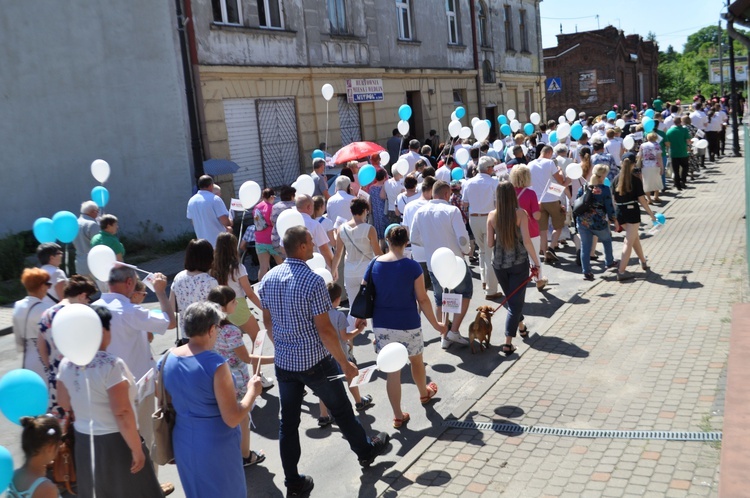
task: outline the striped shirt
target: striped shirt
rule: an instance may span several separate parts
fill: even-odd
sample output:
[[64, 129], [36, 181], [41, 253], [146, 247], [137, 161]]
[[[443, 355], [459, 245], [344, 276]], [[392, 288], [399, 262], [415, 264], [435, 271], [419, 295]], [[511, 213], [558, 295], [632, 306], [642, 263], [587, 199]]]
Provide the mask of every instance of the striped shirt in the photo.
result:
[[277, 266], [266, 274], [260, 284], [258, 293], [263, 307], [271, 313], [275, 354], [275, 365], [284, 370], [298, 372], [308, 370], [329, 355], [320, 338], [314, 322], [314, 317], [327, 312], [333, 307], [323, 278], [312, 271], [303, 260], [288, 257], [283, 264]]

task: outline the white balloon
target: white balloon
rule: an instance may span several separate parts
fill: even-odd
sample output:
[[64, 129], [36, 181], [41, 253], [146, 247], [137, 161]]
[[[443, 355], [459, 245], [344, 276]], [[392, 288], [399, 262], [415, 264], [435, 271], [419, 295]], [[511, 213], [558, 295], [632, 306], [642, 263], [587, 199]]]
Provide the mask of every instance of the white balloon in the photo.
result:
[[635, 144], [633, 137], [629, 135], [624, 138], [623, 142], [623, 146], [628, 150], [632, 150]]
[[472, 132], [471, 128], [467, 127], [462, 127], [460, 131], [459, 132], [459, 138], [464, 139], [468, 138], [471, 136]]
[[261, 195], [261, 188], [255, 181], [246, 181], [241, 186], [239, 192], [239, 197], [244, 209], [250, 209], [259, 202]]
[[566, 122], [566, 120], [565, 116], [559, 116], [558, 120], [558, 124], [562, 124]]
[[581, 178], [583, 174], [582, 168], [581, 164], [577, 163], [572, 163], [567, 166], [565, 173], [568, 179], [575, 180]]
[[528, 147], [525, 145], [521, 145], [522, 151], [525, 157], [528, 152]]
[[468, 151], [464, 148], [459, 148], [455, 153], [455, 158], [458, 163], [462, 166], [466, 165], [470, 159], [470, 155]]
[[453, 120], [448, 124], [448, 129], [450, 136], [454, 138], [458, 136], [461, 130], [462, 126], [459, 120]]
[[308, 175], [304, 174], [299, 176], [293, 185], [296, 190], [296, 194], [302, 194], [312, 196], [314, 192], [315, 188], [314, 180]]
[[477, 122], [481, 120], [477, 117], [473, 117], [471, 120], [471, 122], [472, 128], [476, 123]]
[[110, 273], [111, 270], [117, 261], [114, 251], [109, 247], [105, 245], [98, 245], [93, 247], [92, 247], [87, 256], [87, 262], [90, 272], [94, 275], [96, 279], [102, 282], [108, 282]]
[[572, 108], [568, 108], [565, 114], [565, 116], [568, 121], [574, 121], [576, 117], [576, 111]]
[[85, 366], [91, 362], [101, 346], [103, 333], [101, 320], [95, 311], [87, 305], [75, 303], [65, 306], [57, 312], [52, 323], [52, 334], [55, 345], [62, 355], [79, 366]]
[[405, 366], [408, 361], [408, 352], [406, 348], [403, 344], [396, 342], [392, 342], [383, 347], [378, 354], [376, 362], [379, 370], [385, 373], [390, 373], [399, 371]]
[[321, 268], [326, 268], [326, 262], [324, 257], [319, 253], [313, 253], [313, 258], [309, 260], [308, 259], [306, 263], [310, 269], [315, 270]]
[[539, 124], [541, 120], [541, 116], [537, 113], [535, 112], [530, 115], [530, 122], [531, 120], [532, 124], [537, 125]]
[[481, 142], [485, 140], [489, 134], [490, 128], [486, 121], [478, 120], [473, 126], [473, 132], [476, 139]]
[[282, 212], [277, 219], [276, 225], [277, 232], [281, 240], [283, 240], [284, 235], [289, 228], [300, 226], [305, 226], [303, 216], [295, 209], [287, 209]]
[[110, 168], [109, 164], [105, 160], [97, 159], [91, 163], [91, 174], [98, 182], [102, 183], [106, 182], [110, 175]]
[[386, 151], [381, 151], [379, 155], [380, 157], [381, 162], [381, 166], [385, 166], [389, 164], [391, 157], [390, 159], [390, 154]]
[[511, 109], [507, 111], [506, 115], [509, 120], [512, 120], [516, 118], [516, 114], [515, 110]]
[[510, 125], [511, 129], [514, 133], [519, 131], [520, 130], [522, 125], [521, 124], [519, 121], [514, 119], [514, 120], [511, 121]]
[[402, 135], [407, 135], [409, 131], [410, 127], [409, 122], [404, 120], [400, 120], [397, 125], [398, 132]]
[[494, 151], [499, 153], [503, 151], [505, 147], [503, 141], [498, 139], [493, 142], [493, 149]]
[[322, 86], [321, 92], [322, 91], [323, 96], [326, 101], [330, 101], [334, 94], [334, 89], [332, 85], [327, 83]]
[[454, 110], [451, 114], [451, 121], [455, 121], [459, 119], [458, 118], [455, 111]]
[[615, 125], [621, 129], [623, 129], [624, 128], [626, 123], [625, 122], [623, 119], [618, 119], [615, 124]]
[[322, 277], [326, 285], [333, 283], [333, 278], [331, 273], [328, 269], [324, 268], [317, 268], [312, 271]]
[[409, 172], [410, 166], [408, 162], [404, 159], [400, 159], [393, 165], [392, 170], [394, 169], [400, 174], [403, 176], [407, 175]]
[[560, 142], [564, 141], [570, 134], [571, 129], [571, 125], [566, 122], [561, 124], [557, 127], [557, 137]]
[[700, 139], [696, 144], [696, 148], [699, 149], [706, 149], [708, 146], [708, 141], [705, 139]]
[[443, 280], [438, 279], [443, 287], [449, 289], [453, 289], [459, 286], [466, 276], [466, 266], [462, 257], [458, 256], [454, 256], [454, 263], [452, 272], [449, 276], [444, 276]]
[[456, 280], [460, 274], [461, 278], [458, 282], [459, 284], [466, 272], [460, 273], [465, 267], [458, 268], [456, 257], [451, 249], [445, 247], [441, 247], [434, 252], [430, 261], [433, 272], [439, 283], [443, 288], [453, 289], [457, 285]]

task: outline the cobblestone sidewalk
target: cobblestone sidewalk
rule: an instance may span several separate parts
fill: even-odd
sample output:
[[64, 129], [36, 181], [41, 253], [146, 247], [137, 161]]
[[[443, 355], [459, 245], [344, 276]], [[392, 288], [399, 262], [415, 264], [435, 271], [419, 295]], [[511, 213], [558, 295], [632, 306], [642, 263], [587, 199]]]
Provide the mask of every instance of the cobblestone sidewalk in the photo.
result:
[[[612, 273], [563, 311], [548, 331], [529, 340], [531, 346], [509, 370], [460, 420], [583, 429], [691, 431], [721, 430], [724, 384], [730, 327], [730, 306], [744, 297], [744, 179], [742, 159], [724, 159], [669, 204], [666, 226], [658, 235], [641, 240], [652, 270], [647, 274], [639, 270], [637, 280], [619, 284]], [[385, 477], [392, 487], [380, 496], [577, 496], [716, 496], [718, 486], [719, 444], [656, 440], [588, 439], [449, 428], [430, 444], [416, 461], [407, 461]], [[505, 317], [500, 313], [494, 320], [499, 325]]]

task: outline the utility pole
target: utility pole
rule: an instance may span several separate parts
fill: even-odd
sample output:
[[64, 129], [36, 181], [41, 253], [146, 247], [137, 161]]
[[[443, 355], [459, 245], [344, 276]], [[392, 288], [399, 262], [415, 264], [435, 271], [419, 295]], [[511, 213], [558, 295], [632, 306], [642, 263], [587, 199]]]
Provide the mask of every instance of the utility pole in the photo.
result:
[[[739, 125], [737, 116], [737, 112], [739, 103], [736, 88], [735, 61], [734, 56], [734, 40], [730, 39], [729, 49], [730, 63], [730, 87], [732, 107], [733, 140], [733, 155], [736, 157], [740, 157], [739, 138]], [[727, 0], [727, 7], [729, 7], [730, 0]], [[728, 23], [734, 23], [731, 19]]]
[[723, 45], [722, 34], [721, 21], [718, 21], [718, 49], [719, 59], [720, 75], [719, 73], [720, 79], [720, 96], [724, 96], [724, 88], [723, 65], [723, 56], [722, 43]]

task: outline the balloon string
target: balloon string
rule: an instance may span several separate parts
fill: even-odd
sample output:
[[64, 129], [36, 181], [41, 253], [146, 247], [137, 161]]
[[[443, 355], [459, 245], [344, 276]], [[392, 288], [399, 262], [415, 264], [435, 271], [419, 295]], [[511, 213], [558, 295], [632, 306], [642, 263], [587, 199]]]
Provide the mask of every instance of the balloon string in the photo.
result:
[[69, 260], [69, 244], [65, 242], [64, 246], [65, 256], [65, 268], [67, 276], [69, 277], [71, 276]]
[[89, 437], [92, 480], [92, 494], [95, 498], [96, 494], [95, 475], [95, 464], [94, 431], [94, 422], [92, 414], [91, 400], [90, 387], [88, 373], [88, 369], [84, 366], [84, 371], [86, 383], [87, 394], [89, 409]]
[[146, 274], [150, 274], [151, 272], [141, 269], [134, 265], [129, 264], [122, 262], [117, 261], [114, 266], [120, 266], [127, 267], [142, 273]]
[[328, 139], [329, 117], [329, 102], [330, 101], [326, 100], [326, 125], [325, 140], [324, 155], [324, 159], [325, 161], [327, 155]]
[[246, 210], [243, 210], [242, 213], [241, 224], [240, 228], [238, 244], [237, 249], [239, 252], [239, 248], [244, 235], [243, 231], [244, 223], [244, 217]]

